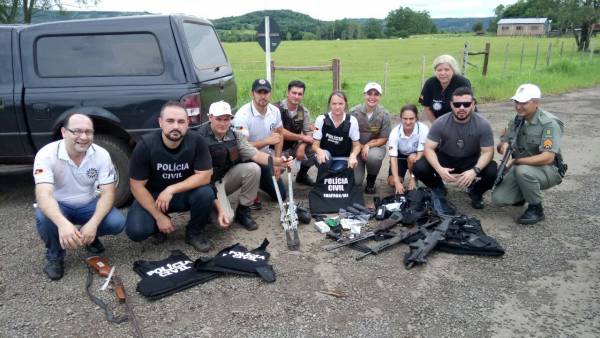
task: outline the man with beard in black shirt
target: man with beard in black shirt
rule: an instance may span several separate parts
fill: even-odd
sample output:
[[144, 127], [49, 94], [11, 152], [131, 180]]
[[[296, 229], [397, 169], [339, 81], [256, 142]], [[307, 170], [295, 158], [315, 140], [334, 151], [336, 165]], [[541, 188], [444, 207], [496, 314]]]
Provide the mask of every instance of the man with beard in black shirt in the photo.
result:
[[168, 213], [190, 211], [190, 220], [186, 229], [186, 242], [199, 251], [205, 252], [210, 250], [210, 244], [206, 237], [205, 230], [215, 199], [215, 194], [210, 184], [212, 172], [212, 161], [207, 145], [201, 137], [195, 133], [188, 133], [188, 117], [185, 109], [179, 102], [171, 101], [165, 104], [161, 110], [159, 121], [161, 130], [144, 135], [133, 151], [130, 161], [130, 184], [132, 193], [135, 199], [127, 215], [126, 230], [128, 237], [137, 242], [154, 235], [156, 243], [164, 242], [167, 234], [176, 230]]

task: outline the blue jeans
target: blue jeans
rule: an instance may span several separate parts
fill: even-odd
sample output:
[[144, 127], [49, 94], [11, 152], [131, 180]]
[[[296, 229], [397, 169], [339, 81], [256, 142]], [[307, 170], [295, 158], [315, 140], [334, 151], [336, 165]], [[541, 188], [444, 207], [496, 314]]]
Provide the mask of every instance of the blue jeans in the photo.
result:
[[[47, 259], [64, 259], [65, 254], [65, 250], [61, 247], [59, 239], [58, 227], [37, 208], [35, 208], [36, 227], [40, 236], [44, 242], [47, 249], [46, 255]], [[78, 225], [84, 225], [92, 216], [96, 209], [97, 199], [95, 199], [84, 205], [75, 206], [60, 202], [58, 203], [62, 214], [72, 223]], [[113, 207], [111, 211], [107, 214], [98, 227], [96, 236], [115, 235], [123, 231], [125, 223], [125, 218], [119, 210]]]
[[[275, 201], [277, 201], [277, 196], [275, 190], [274, 184], [272, 179], [271, 172], [268, 166], [261, 166], [261, 175], [259, 188], [266, 193]], [[278, 186], [281, 194], [282, 200], [285, 201], [287, 197], [285, 186], [282, 180], [281, 176], [277, 181]], [[282, 175], [286, 173], [282, 168]]]
[[[211, 186], [205, 185], [182, 193], [174, 194], [169, 204], [169, 208], [166, 213], [190, 211], [190, 220], [187, 226], [186, 232], [186, 236], [192, 236], [197, 235], [203, 232], [209, 220], [210, 214], [213, 208], [215, 197], [215, 193]], [[153, 216], [135, 200], [128, 211], [125, 229], [127, 236], [132, 240], [138, 242], [143, 240], [160, 231]], [[160, 193], [152, 193], [155, 199]]]

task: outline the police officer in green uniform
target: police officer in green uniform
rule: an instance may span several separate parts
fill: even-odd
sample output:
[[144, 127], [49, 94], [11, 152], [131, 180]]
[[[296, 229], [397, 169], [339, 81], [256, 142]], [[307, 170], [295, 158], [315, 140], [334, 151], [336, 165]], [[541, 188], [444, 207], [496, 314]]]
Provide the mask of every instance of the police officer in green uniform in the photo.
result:
[[274, 104], [280, 110], [283, 127], [283, 136], [284, 138], [283, 151], [286, 155], [295, 157], [300, 163], [300, 168], [296, 176], [296, 182], [302, 184], [310, 186], [314, 186], [314, 180], [308, 176], [308, 171], [316, 162], [311, 146], [313, 142], [312, 133], [313, 128], [311, 124], [309, 110], [301, 104], [305, 91], [306, 86], [302, 81], [294, 80], [288, 84], [287, 94], [287, 98]]
[[[217, 212], [219, 225], [225, 228], [233, 221], [249, 231], [255, 230], [259, 227], [251, 216], [250, 208], [258, 191], [261, 174], [260, 164], [266, 166], [270, 155], [260, 151], [250, 144], [242, 133], [235, 131], [231, 126], [233, 116], [230, 105], [224, 101], [219, 101], [211, 104], [208, 116], [210, 120], [200, 126], [197, 131], [207, 144], [212, 159], [213, 171], [211, 183], [217, 187], [217, 202], [215, 206]], [[232, 194], [239, 189], [239, 203], [234, 215], [231, 215], [231, 207], [227, 196]], [[273, 165], [281, 167], [291, 166], [291, 159], [274, 158]]]
[[382, 88], [378, 83], [371, 82], [366, 84], [364, 88], [364, 103], [356, 106], [350, 109], [350, 114], [356, 118], [358, 122], [360, 135], [361, 152], [358, 158], [358, 163], [354, 170], [355, 180], [356, 185], [362, 184], [365, 174], [365, 166], [367, 174], [365, 193], [372, 194], [376, 193], [375, 186], [375, 182], [385, 156], [386, 152], [385, 146], [391, 131], [391, 124], [389, 112], [379, 104]]
[[523, 205], [526, 201], [528, 205], [526, 210], [518, 219], [519, 224], [535, 224], [545, 218], [542, 203], [542, 195], [541, 191], [552, 187], [561, 183], [562, 179], [558, 167], [562, 165], [560, 146], [564, 125], [557, 117], [541, 109], [540, 105], [541, 91], [535, 84], [522, 84], [511, 99], [515, 102], [515, 109], [518, 116], [523, 118], [524, 122], [518, 135], [515, 135], [515, 121], [510, 121], [508, 128], [508, 132], [503, 135], [497, 149], [502, 155], [507, 150], [509, 137], [514, 139], [513, 158], [506, 163], [508, 170], [502, 181], [495, 189], [492, 194], [493, 203], [504, 205]]

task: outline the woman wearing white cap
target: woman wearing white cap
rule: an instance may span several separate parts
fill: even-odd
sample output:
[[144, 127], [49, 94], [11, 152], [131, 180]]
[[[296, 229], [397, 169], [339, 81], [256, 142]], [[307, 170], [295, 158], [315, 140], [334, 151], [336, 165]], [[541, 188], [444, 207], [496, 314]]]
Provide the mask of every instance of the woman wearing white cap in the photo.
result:
[[460, 75], [460, 70], [457, 62], [455, 58], [449, 55], [440, 55], [433, 61], [434, 76], [430, 77], [425, 83], [418, 101], [423, 105], [425, 113], [429, 121], [432, 122], [439, 117], [451, 111], [450, 103], [454, 90], [460, 87], [471, 87], [470, 81], [466, 78]]

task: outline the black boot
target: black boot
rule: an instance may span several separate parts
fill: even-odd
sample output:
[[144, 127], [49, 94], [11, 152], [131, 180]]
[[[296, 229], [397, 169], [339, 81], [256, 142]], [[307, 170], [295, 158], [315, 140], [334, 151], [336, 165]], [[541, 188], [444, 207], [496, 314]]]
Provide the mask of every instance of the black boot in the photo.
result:
[[518, 223], [523, 224], [534, 224], [545, 219], [545, 216], [543, 211], [543, 207], [541, 203], [535, 205], [529, 204], [528, 207], [518, 220]]
[[314, 186], [315, 182], [315, 181], [310, 178], [308, 174], [308, 171], [310, 167], [306, 166], [301, 166], [296, 176], [296, 183], [305, 185], [310, 186]]
[[377, 175], [367, 175], [366, 180], [365, 194], [375, 194], [376, 192], [375, 184]]
[[482, 194], [477, 193], [472, 185], [468, 190], [468, 194], [471, 200], [471, 206], [475, 209], [483, 209], [484, 207], [483, 198]]
[[202, 252], [206, 252], [210, 251], [211, 247], [211, 245], [209, 241], [208, 240], [206, 232], [204, 230], [199, 233], [195, 234], [192, 234], [186, 233], [186, 237], [185, 242], [193, 247], [198, 251]]
[[86, 250], [91, 253], [95, 254], [99, 254], [105, 251], [105, 248], [98, 238], [99, 237], [96, 237], [93, 242], [86, 246]]
[[258, 229], [257, 223], [255, 222], [251, 216], [250, 209], [250, 207], [246, 206], [239, 204], [236, 210], [234, 221], [244, 228], [249, 231], [252, 231]]
[[58, 280], [62, 278], [64, 274], [64, 261], [61, 259], [49, 259], [44, 269], [44, 271], [51, 280]]

